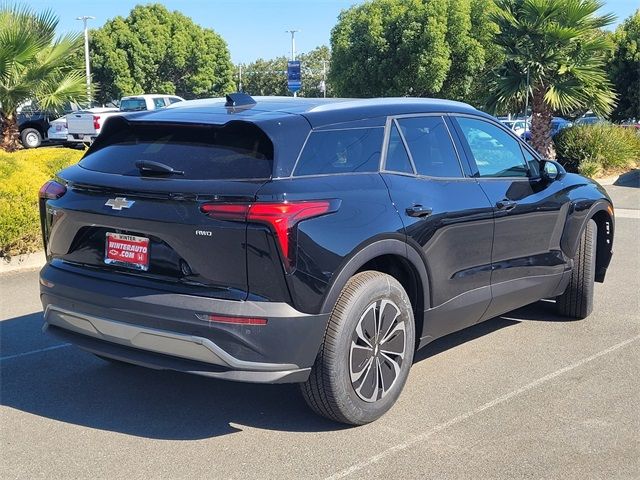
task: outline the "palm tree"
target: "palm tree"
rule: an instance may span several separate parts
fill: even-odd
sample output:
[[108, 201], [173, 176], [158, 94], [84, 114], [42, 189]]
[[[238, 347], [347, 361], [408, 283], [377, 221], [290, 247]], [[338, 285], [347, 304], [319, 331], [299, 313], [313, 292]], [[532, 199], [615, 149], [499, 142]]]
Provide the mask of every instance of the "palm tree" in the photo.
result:
[[571, 111], [590, 109], [601, 115], [608, 115], [615, 104], [615, 95], [604, 68], [607, 54], [612, 47], [609, 39], [599, 29], [612, 23], [616, 18], [610, 14], [600, 16], [595, 13], [603, 6], [604, 2], [597, 0], [496, 0], [497, 8], [492, 16], [499, 29], [494, 41], [505, 52], [505, 61], [496, 71], [487, 105], [490, 110], [497, 111], [524, 105], [526, 99], [531, 98], [532, 119], [531, 126], [532, 145], [545, 158], [555, 158], [555, 151], [550, 134], [552, 116], [555, 110], [565, 114]]
[[35, 13], [27, 6], [11, 6], [3, 3], [0, 7], [0, 127], [2, 131], [2, 140], [0, 147], [9, 152], [20, 148], [16, 111], [19, 106], [30, 100], [36, 102], [42, 109], [53, 110], [61, 108], [67, 101], [86, 101], [85, 75], [82, 68], [78, 63], [79, 53], [82, 48], [82, 37], [74, 33], [55, 38], [55, 32], [58, 22], [57, 17], [50, 11]]

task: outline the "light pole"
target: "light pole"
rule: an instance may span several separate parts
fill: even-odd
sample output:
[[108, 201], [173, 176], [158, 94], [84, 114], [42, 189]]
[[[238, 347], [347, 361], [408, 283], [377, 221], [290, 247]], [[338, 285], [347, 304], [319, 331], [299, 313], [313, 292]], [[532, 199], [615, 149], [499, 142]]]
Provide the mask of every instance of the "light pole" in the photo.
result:
[[290, 33], [291, 35], [291, 59], [293, 62], [296, 58], [295, 57], [295, 33], [297, 33], [301, 31], [299, 30], [287, 30], [286, 33]]
[[84, 39], [85, 61], [86, 76], [87, 96], [90, 107], [91, 104], [91, 79], [90, 74], [89, 51], [89, 42], [87, 21], [95, 19], [95, 17], [91, 16], [80, 16], [75, 19], [83, 21], [84, 29]]
[[[291, 61], [295, 61], [295, 33], [299, 33], [299, 30], [287, 30], [286, 33], [290, 33], [291, 37]], [[293, 92], [293, 96], [297, 98], [297, 92]]]

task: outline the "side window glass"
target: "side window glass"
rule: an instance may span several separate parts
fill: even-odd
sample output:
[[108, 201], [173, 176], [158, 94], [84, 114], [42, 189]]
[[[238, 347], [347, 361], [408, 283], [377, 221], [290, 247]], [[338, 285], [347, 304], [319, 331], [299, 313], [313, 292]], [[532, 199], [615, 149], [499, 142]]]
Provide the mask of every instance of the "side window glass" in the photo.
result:
[[157, 98], [153, 98], [154, 106], [156, 109], [165, 107], [165, 105], [164, 98], [160, 97], [155, 97]]
[[459, 161], [446, 125], [443, 118], [438, 116], [426, 116], [424, 117], [417, 117], [398, 119], [398, 123], [409, 149], [418, 174], [435, 177], [461, 177], [462, 173]]
[[457, 120], [468, 144], [477, 166], [481, 177], [527, 177], [529, 172], [519, 142], [500, 128], [487, 122], [466, 117], [458, 117]]
[[318, 131], [312, 132], [308, 139], [300, 156], [294, 174], [296, 176], [361, 172], [378, 172], [384, 132], [384, 128], [354, 128], [352, 129]]
[[409, 157], [399, 133], [394, 121], [394, 123], [392, 123], [388, 146], [386, 160], [385, 169], [389, 171], [409, 173], [413, 173], [413, 169]]

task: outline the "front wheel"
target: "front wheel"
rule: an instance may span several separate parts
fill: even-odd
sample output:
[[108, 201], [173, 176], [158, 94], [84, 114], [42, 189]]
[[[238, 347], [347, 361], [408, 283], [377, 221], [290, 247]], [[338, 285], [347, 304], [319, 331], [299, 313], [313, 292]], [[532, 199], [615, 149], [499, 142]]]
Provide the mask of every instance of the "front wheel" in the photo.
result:
[[574, 259], [570, 282], [564, 293], [556, 298], [556, 303], [559, 313], [565, 316], [576, 319], [584, 319], [591, 313], [593, 308], [594, 288], [596, 254], [597, 232], [597, 226], [593, 220], [589, 220], [582, 234], [579, 245], [578, 251]]
[[415, 344], [415, 323], [410, 301], [403, 287], [395, 278], [379, 272], [365, 271], [353, 276], [344, 288], [330, 317], [324, 340], [309, 378], [301, 387], [303, 396], [308, 404], [316, 413], [338, 422], [355, 425], [362, 425], [376, 420], [392, 407], [404, 387], [413, 359]]

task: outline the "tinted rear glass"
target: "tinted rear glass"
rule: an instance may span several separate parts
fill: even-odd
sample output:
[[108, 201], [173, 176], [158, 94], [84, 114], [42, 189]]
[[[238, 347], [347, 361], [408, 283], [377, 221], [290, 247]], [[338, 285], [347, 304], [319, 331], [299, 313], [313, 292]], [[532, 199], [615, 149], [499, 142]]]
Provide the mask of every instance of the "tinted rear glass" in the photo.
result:
[[294, 176], [360, 172], [378, 172], [384, 128], [358, 128], [352, 129], [321, 131], [312, 132], [307, 141], [302, 152], [295, 170]]
[[235, 123], [222, 127], [216, 126], [137, 125], [117, 132], [101, 142], [96, 143], [79, 164], [86, 169], [108, 173], [137, 176], [141, 174], [135, 164], [140, 160], [159, 162], [169, 166], [176, 170], [183, 171], [184, 175], [176, 175], [171, 178], [198, 179], [262, 179], [271, 177], [273, 161], [273, 145], [266, 135], [257, 127], [251, 124]]
[[120, 111], [142, 111], [147, 109], [145, 99], [139, 98], [134, 98], [132, 99], [125, 99], [121, 101], [120, 106]]

